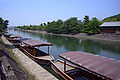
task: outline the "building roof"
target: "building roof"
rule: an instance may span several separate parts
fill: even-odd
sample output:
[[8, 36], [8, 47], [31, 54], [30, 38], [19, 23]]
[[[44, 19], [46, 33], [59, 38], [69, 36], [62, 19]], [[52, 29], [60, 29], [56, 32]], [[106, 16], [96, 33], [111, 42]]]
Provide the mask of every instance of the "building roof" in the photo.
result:
[[35, 47], [46, 46], [52, 46], [52, 44], [43, 42], [29, 38], [23, 38], [21, 39], [20, 40], [20, 41], [27, 45], [31, 47]]
[[117, 27], [119, 26], [120, 28], [120, 21], [116, 21], [114, 22], [105, 22], [99, 26], [102, 27], [108, 27], [112, 26]]
[[71, 63], [87, 70], [98, 75], [109, 78], [115, 80], [120, 80], [120, 61], [113, 59], [102, 56], [92, 54], [84, 52], [76, 51], [69, 51], [71, 52], [67, 52], [59, 55], [59, 57], [60, 57], [65, 60]]

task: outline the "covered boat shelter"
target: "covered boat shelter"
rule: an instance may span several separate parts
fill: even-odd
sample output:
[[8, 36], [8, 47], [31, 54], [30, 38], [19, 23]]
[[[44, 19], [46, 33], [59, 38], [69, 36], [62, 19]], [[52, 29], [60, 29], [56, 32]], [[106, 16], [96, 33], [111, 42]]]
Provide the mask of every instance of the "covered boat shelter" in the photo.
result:
[[[21, 40], [20, 38], [21, 45], [20, 49], [27, 55], [32, 59], [35, 61], [36, 61], [41, 64], [49, 64], [50, 62], [50, 61], [54, 60], [53, 56], [49, 54], [49, 46], [52, 46], [52, 44], [39, 41], [34, 39], [28, 38], [22, 38]], [[43, 47], [41, 46], [47, 46], [48, 48], [48, 55], [47, 53], [40, 50], [39, 51], [39, 47]], [[38, 46], [38, 50], [37, 48]]]
[[49, 46], [52, 46], [52, 44], [39, 41], [34, 39], [28, 38], [24, 38], [20, 39], [21, 43], [23, 43], [27, 46], [32, 47], [38, 47], [38, 48], [42, 46], [48, 46], [48, 55], [49, 53]]
[[85, 73], [83, 72], [88, 72], [88, 74], [84, 73], [89, 77], [91, 77], [92, 80], [99, 80], [103, 79], [108, 80], [120, 80], [120, 61], [114, 59], [108, 58], [103, 56], [95, 55], [89, 53], [77, 51], [69, 51], [71, 52], [67, 52], [59, 55], [60, 58], [64, 59], [64, 73], [66, 70], [66, 61], [72, 64], [77, 66], [79, 70], [80, 69], [84, 71], [81, 72]]
[[7, 38], [10, 42], [14, 43], [14, 41], [15, 41], [22, 38], [22, 36], [18, 35], [10, 35], [9, 38]]
[[11, 35], [8, 37], [7, 38], [14, 46], [19, 47], [20, 45], [20, 41], [17, 39], [21, 39], [23, 37], [19, 35]]

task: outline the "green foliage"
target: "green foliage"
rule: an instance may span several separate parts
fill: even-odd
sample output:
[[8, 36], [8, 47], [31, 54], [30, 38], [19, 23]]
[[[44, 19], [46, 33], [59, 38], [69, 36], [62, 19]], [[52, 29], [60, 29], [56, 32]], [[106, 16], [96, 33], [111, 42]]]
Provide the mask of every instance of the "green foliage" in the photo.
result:
[[112, 16], [111, 16], [104, 19], [103, 21], [105, 22], [116, 21], [120, 21], [120, 14]]
[[48, 32], [48, 33], [63, 34], [70, 34], [85, 33], [93, 33], [97, 34], [95, 33], [100, 33], [99, 25], [103, 22], [100, 21], [96, 18], [92, 18], [92, 20], [89, 19], [89, 16], [86, 15], [83, 21], [82, 23], [82, 21], [77, 19], [77, 17], [73, 17], [68, 19], [64, 21], [63, 21], [59, 19], [60, 20], [44, 23], [39, 24], [41, 25], [35, 26], [37, 25], [23, 26], [19, 26], [17, 27], [23, 29], [28, 30], [44, 30]]
[[46, 31], [48, 32], [57, 33], [55, 34], [60, 34], [61, 33], [61, 29], [63, 24], [63, 21], [61, 20], [57, 20], [59, 21], [55, 21], [49, 22], [49, 24], [47, 26]]
[[88, 22], [86, 26], [88, 27], [86, 29], [87, 33], [96, 33], [94, 34], [100, 33], [99, 25], [103, 23], [100, 21], [95, 17], [93, 18], [92, 19], [92, 20]]
[[70, 34], [74, 34], [79, 33], [80, 29], [79, 31], [80, 27], [79, 29], [80, 25], [79, 27], [79, 22], [77, 18], [78, 17], [73, 17], [69, 19], [64, 22], [64, 25], [62, 29], [62, 33], [68, 34], [72, 33]]
[[5, 32], [7, 28], [8, 22], [10, 21], [6, 20], [3, 20], [0, 16], [0, 32]]
[[89, 16], [85, 15], [84, 21], [83, 19], [84, 25], [86, 25], [89, 21]]

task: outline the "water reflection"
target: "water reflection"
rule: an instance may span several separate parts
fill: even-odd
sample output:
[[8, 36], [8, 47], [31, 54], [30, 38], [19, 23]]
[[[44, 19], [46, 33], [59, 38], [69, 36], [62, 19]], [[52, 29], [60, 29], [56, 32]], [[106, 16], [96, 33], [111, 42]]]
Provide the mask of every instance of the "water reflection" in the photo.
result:
[[[24, 37], [28, 37], [33, 38], [37, 40], [38, 40], [51, 43], [53, 44], [53, 47], [51, 47], [50, 52], [55, 58], [56, 59], [57, 59], [59, 54], [69, 51], [80, 51], [89, 52], [89, 53], [101, 55], [113, 58], [118, 59], [120, 60], [120, 51], [119, 46], [120, 48], [120, 43], [113, 42], [103, 41], [83, 40], [78, 39], [74, 38], [60, 36], [54, 35], [43, 34], [30, 32], [23, 31], [13, 30], [8, 30], [9, 34], [10, 33], [18, 34]], [[47, 48], [41, 47], [41, 49], [45, 51], [46, 52], [47, 52]]]

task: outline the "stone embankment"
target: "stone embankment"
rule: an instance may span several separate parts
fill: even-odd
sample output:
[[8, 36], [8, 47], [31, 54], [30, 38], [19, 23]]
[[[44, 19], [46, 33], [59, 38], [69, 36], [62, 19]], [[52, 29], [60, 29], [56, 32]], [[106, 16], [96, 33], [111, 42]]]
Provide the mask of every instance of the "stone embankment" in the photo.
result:
[[18, 64], [14, 59], [10, 52], [4, 47], [1, 41], [0, 42], [0, 80], [31, 80], [29, 76], [20, 68]]

